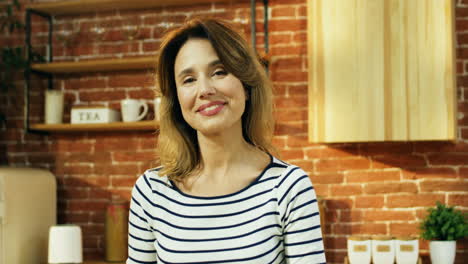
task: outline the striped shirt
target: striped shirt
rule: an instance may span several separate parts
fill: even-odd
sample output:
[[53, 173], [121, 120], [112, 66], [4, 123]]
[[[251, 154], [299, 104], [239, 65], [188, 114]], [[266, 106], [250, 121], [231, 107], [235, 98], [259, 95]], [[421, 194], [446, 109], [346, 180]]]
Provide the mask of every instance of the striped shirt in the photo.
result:
[[166, 177], [158, 177], [158, 169], [148, 170], [138, 179], [133, 189], [129, 217], [129, 243], [127, 264], [144, 263], [292, 263], [318, 264], [326, 262], [321, 232], [318, 206], [314, 189], [309, 178], [303, 170], [296, 166], [288, 164], [271, 156], [271, 162], [250, 185], [232, 194], [212, 197], [201, 197], [185, 194], [180, 190]]

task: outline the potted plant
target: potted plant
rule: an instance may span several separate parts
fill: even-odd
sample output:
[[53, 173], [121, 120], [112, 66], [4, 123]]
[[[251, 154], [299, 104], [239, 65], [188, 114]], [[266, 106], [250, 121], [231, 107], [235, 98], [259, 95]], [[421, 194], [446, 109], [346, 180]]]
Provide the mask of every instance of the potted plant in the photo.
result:
[[421, 224], [420, 228], [421, 230], [421, 237], [426, 240], [431, 240], [429, 245], [431, 261], [434, 264], [453, 264], [455, 259], [456, 249], [456, 240], [463, 238], [468, 236], [468, 225], [466, 220], [467, 215], [456, 209], [437, 202], [436, 206], [428, 209], [428, 214]]

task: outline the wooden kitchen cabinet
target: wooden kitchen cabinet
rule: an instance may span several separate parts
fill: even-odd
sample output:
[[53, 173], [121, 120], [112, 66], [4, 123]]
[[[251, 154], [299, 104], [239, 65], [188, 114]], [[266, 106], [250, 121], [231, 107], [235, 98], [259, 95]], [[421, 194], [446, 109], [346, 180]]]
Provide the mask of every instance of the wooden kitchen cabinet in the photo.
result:
[[456, 140], [456, 73], [454, 49], [454, 6], [452, 0], [430, 1], [384, 0], [308, 0], [308, 21], [309, 117], [309, 140], [313, 142], [411, 141], [426, 140]]

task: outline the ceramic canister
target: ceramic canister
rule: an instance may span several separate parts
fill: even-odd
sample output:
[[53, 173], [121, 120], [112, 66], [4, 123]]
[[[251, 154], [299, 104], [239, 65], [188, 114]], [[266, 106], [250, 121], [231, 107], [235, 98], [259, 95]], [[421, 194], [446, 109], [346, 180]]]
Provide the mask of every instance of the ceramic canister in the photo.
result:
[[348, 256], [350, 264], [369, 264], [371, 260], [371, 240], [369, 237], [361, 236], [350, 236], [347, 240], [347, 248]]
[[396, 262], [398, 264], [416, 264], [418, 260], [419, 252], [419, 242], [417, 238], [413, 237], [398, 237], [393, 241], [395, 242]]
[[373, 264], [393, 264], [395, 259], [395, 248], [393, 238], [390, 236], [376, 236], [372, 238], [372, 258]]
[[76, 225], [57, 225], [50, 227], [49, 232], [48, 257], [48, 263], [52, 264], [67, 263], [82, 263], [83, 259], [82, 244], [82, 237], [81, 228]]
[[121, 200], [116, 200], [110, 202], [107, 207], [106, 213], [105, 224], [105, 241], [106, 245], [105, 256], [106, 261], [115, 262], [122, 262], [126, 260], [127, 256], [127, 250], [128, 242], [127, 244], [128, 234], [128, 205], [127, 201]]

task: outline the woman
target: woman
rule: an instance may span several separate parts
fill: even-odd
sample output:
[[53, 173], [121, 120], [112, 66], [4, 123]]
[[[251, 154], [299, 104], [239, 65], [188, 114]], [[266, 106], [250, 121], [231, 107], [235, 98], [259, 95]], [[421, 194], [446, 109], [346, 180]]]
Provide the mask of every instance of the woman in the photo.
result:
[[243, 38], [224, 22], [210, 19], [196, 19], [188, 22], [180, 28], [169, 33], [163, 40], [158, 59], [158, 82], [162, 93], [159, 144], [161, 168], [148, 170], [138, 179], [132, 193], [129, 222], [129, 256], [127, 263], [324, 263], [325, 259], [316, 196], [308, 176], [297, 166], [290, 165], [272, 156], [270, 142], [273, 126], [271, 85], [256, 55]]

